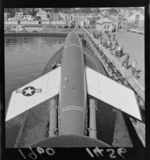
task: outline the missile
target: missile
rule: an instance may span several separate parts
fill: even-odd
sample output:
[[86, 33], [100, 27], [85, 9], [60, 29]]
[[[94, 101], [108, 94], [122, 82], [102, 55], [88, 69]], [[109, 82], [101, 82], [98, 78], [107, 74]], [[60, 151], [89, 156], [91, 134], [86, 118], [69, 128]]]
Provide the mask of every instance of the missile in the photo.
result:
[[62, 63], [61, 80], [61, 84], [59, 98], [60, 96], [59, 103], [59, 107], [60, 105], [59, 112], [60, 116], [59, 121], [59, 125], [60, 123], [59, 129], [60, 135], [71, 134], [80, 135], [84, 135], [85, 131], [86, 109], [86, 89], [85, 80], [84, 65], [85, 67], [84, 60], [83, 51], [82, 47], [81, 42], [78, 36], [75, 32], [71, 32], [67, 37], [65, 41], [64, 50], [64, 52], [62, 58]]

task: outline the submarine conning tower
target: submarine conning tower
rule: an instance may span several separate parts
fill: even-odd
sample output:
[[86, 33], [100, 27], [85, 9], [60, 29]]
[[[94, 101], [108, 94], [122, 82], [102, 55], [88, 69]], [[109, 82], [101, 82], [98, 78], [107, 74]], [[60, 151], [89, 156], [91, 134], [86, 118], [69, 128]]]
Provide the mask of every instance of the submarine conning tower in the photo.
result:
[[62, 63], [61, 61], [62, 66], [61, 79], [61, 83], [59, 97], [58, 121], [59, 136], [60, 135], [85, 135], [86, 130], [85, 126], [86, 126], [86, 86], [85, 79], [84, 66], [85, 68], [83, 50], [81, 42], [78, 36], [75, 32], [70, 32], [66, 38], [64, 48], [64, 52], [62, 56]]

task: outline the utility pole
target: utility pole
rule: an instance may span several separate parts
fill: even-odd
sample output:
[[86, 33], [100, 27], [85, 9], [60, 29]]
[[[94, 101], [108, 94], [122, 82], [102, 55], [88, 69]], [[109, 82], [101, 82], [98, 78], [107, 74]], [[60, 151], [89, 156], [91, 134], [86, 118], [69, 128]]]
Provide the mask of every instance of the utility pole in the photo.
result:
[[118, 31], [118, 27], [119, 15], [119, 8], [117, 8], [117, 18], [116, 31], [116, 35]]

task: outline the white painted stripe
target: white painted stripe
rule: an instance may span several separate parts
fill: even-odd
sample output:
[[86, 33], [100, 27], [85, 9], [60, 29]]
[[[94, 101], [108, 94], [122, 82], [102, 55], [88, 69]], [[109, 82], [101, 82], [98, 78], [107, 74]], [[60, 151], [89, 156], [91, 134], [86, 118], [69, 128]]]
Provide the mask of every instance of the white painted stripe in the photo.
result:
[[66, 106], [68, 107], [64, 107], [62, 110], [62, 112], [69, 110], [78, 110], [83, 112], [83, 108], [82, 107], [74, 106]]
[[68, 106], [61, 108], [64, 109], [68, 108], [73, 107], [81, 109], [84, 109], [82, 107], [76, 106]]
[[64, 47], [65, 48], [73, 46], [77, 47], [81, 49], [81, 46], [76, 44], [69, 44]]
[[62, 111], [62, 112], [70, 110], [77, 110], [83, 112], [83, 110], [76, 108], [69, 108]]

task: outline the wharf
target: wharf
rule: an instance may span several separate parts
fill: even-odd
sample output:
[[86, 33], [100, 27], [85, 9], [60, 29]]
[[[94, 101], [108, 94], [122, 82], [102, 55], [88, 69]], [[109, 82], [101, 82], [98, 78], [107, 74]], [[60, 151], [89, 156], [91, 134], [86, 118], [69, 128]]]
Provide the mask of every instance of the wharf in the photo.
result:
[[[104, 47], [100, 44], [99, 40], [95, 39], [91, 34], [91, 33], [86, 30], [84, 30], [85, 34], [87, 35], [86, 37], [87, 40], [92, 46], [95, 51], [95, 54], [99, 57], [100, 52], [104, 54], [104, 58], [106, 59], [107, 66], [110, 66], [105, 68], [109, 68], [113, 69], [114, 72], [116, 77], [117, 78], [121, 81], [120, 82], [134, 90], [135, 94], [136, 94], [139, 101], [140, 101], [140, 105], [143, 110], [145, 110], [145, 90], [143, 86], [137, 80], [131, 76], [132, 75], [122, 67], [120, 62], [112, 55], [111, 55], [109, 50]], [[109, 70], [108, 74], [110, 72]], [[112, 75], [113, 74], [109, 75], [112, 76]]]
[[[95, 39], [93, 37], [87, 30], [84, 30], [86, 39], [92, 49], [94, 53], [102, 64], [104, 68], [105, 68], [108, 75], [108, 77], [109, 77], [131, 89], [135, 92], [135, 95], [137, 99], [138, 104], [140, 108], [142, 118], [144, 123], [134, 120], [131, 118], [128, 119], [124, 117], [128, 122], [126, 123], [133, 123], [128, 125], [131, 127], [129, 130], [132, 130], [133, 132], [137, 131], [136, 132], [139, 138], [145, 147], [145, 144], [145, 104], [145, 99], [144, 88], [133, 78], [124, 70], [122, 68], [119, 62], [109, 53], [107, 49], [106, 49]], [[121, 123], [121, 121], [119, 119], [118, 124], [119, 124], [118, 127]], [[119, 138], [119, 135], [116, 136]], [[134, 126], [134, 130], [132, 127]], [[119, 114], [118, 119], [120, 116]], [[119, 134], [121, 133], [119, 132], [118, 132]]]

